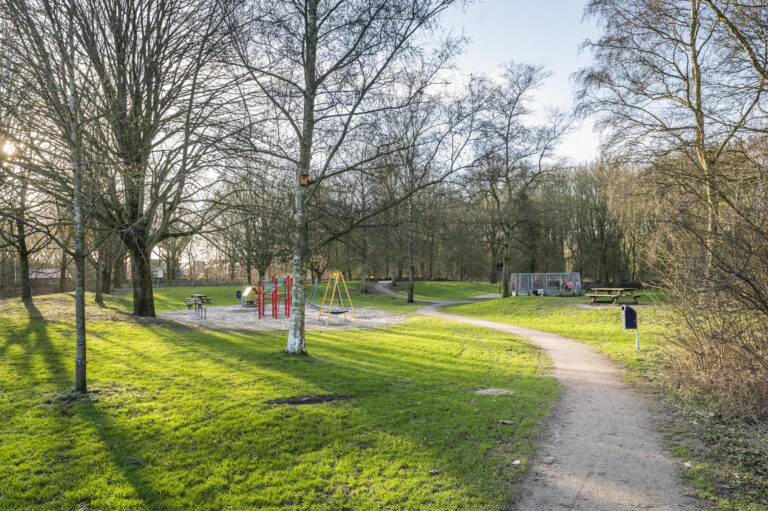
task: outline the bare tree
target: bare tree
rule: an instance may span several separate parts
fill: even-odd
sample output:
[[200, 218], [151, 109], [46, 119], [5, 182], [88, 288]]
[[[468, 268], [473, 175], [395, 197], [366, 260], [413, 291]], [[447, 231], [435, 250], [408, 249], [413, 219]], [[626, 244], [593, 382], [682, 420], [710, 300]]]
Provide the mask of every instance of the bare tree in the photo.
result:
[[209, 209], [201, 205], [212, 178], [204, 171], [216, 168], [215, 141], [222, 135], [214, 120], [224, 109], [223, 91], [229, 86], [213, 64], [213, 55], [221, 41], [222, 14], [218, 3], [201, 0], [88, 0], [80, 3], [76, 18], [78, 43], [97, 79], [92, 101], [98, 123], [89, 133], [88, 142], [96, 159], [92, 164], [100, 172], [98, 220], [117, 234], [125, 244], [131, 259], [134, 315], [155, 316], [152, 284], [151, 253], [157, 243], [170, 236], [189, 236], [207, 222]]
[[[362, 0], [323, 2], [312, 0], [300, 3], [290, 1], [240, 0], [234, 2], [232, 22], [235, 35], [234, 48], [238, 57], [237, 64], [251, 85], [270, 106], [267, 110], [273, 113], [270, 134], [280, 129], [289, 133], [285, 144], [276, 145], [268, 136], [259, 140], [260, 150], [284, 161], [293, 167], [294, 222], [293, 263], [294, 285], [290, 327], [286, 351], [293, 354], [306, 354], [304, 329], [307, 259], [316, 248], [310, 247], [308, 204], [327, 179], [347, 173], [363, 163], [340, 158], [346, 143], [361, 127], [373, 122], [378, 113], [394, 106], [381, 97], [392, 97], [400, 65], [416, 52], [415, 37], [431, 27], [438, 16], [456, 0]], [[407, 98], [394, 107], [407, 103], [412, 98]]]
[[[642, 164], [655, 165], [665, 176], [673, 176], [680, 185], [699, 194], [707, 210], [707, 239], [717, 232], [717, 214], [723, 199], [719, 192], [718, 165], [734, 141], [760, 114], [759, 104], [763, 87], [761, 78], [750, 78], [745, 72], [744, 61], [721, 43], [723, 26], [706, 13], [702, 0], [633, 0], [625, 3], [612, 0], [592, 0], [585, 11], [600, 21], [604, 32], [600, 40], [585, 43], [595, 56], [595, 64], [578, 73], [580, 105], [583, 111], [598, 115], [601, 126], [612, 134], [606, 145], [612, 153]], [[690, 164], [678, 165], [678, 156], [685, 158]], [[676, 162], [672, 167], [663, 162]]]
[[510, 63], [504, 67], [504, 72], [500, 81], [485, 80], [482, 85], [486, 98], [481, 116], [480, 129], [483, 136], [476, 149], [483, 158], [481, 169], [471, 177], [478, 192], [474, 195], [490, 213], [489, 219], [496, 227], [489, 232], [492, 240], [496, 241], [496, 232], [501, 232], [502, 259], [504, 264], [502, 274], [502, 296], [509, 296], [510, 254], [520, 227], [529, 221], [526, 214], [527, 197], [537, 182], [547, 173], [557, 168], [553, 154], [556, 147], [570, 128], [570, 117], [558, 111], [551, 111], [545, 122], [539, 125], [534, 124], [529, 120], [531, 95], [547, 76], [540, 66]]
[[[89, 67], [84, 66], [76, 45], [75, 32], [76, 1], [70, 0], [63, 9], [44, 0], [35, 2], [6, 2], [3, 7], [15, 20], [20, 34], [15, 68], [18, 72], [15, 79], [26, 82], [29, 93], [30, 110], [16, 108], [17, 115], [33, 112], [39, 120], [32, 125], [28, 116], [19, 117], [20, 127], [41, 134], [51, 134], [47, 144], [31, 145], [27, 148], [32, 155], [24, 164], [29, 169], [29, 162], [35, 160], [35, 188], [55, 197], [68, 208], [74, 231], [74, 250], [53, 238], [74, 260], [76, 269], [75, 282], [76, 358], [75, 363], [75, 390], [86, 393], [85, 261], [87, 254], [85, 238], [88, 211], [86, 178], [84, 168], [84, 146], [83, 137], [87, 123], [85, 102], [82, 93], [91, 79]], [[51, 148], [61, 149], [60, 156], [49, 157]], [[46, 227], [35, 223], [37, 229], [50, 232]], [[69, 165], [64, 164], [63, 155], [68, 155]]]

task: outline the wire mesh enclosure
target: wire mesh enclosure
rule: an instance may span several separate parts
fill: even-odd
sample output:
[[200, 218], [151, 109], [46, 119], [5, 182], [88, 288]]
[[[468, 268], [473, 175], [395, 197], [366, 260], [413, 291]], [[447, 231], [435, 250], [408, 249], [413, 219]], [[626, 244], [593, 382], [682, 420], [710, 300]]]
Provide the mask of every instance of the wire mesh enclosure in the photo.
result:
[[510, 290], [514, 296], [520, 296], [545, 295], [554, 296], [564, 296], [577, 295], [581, 294], [582, 288], [582, 283], [580, 273], [576, 272], [567, 272], [565, 273], [519, 273], [510, 275]]

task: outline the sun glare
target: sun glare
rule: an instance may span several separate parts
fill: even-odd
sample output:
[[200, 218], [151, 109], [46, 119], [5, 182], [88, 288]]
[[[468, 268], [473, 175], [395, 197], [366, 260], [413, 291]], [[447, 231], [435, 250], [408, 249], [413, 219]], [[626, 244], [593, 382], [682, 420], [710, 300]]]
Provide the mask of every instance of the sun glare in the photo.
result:
[[9, 141], [3, 145], [2, 149], [3, 153], [9, 156], [14, 154], [16, 150], [16, 145]]

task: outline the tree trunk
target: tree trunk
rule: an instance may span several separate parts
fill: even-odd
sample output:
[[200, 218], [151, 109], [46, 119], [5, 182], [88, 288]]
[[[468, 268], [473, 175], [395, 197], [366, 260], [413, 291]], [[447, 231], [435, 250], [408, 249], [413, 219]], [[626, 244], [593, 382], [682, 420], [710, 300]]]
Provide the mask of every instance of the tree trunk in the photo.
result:
[[133, 291], [133, 314], [137, 316], [148, 317], [155, 317], [151, 264], [150, 259], [151, 249], [146, 251], [134, 246], [129, 249], [131, 260]]
[[306, 34], [304, 42], [305, 53], [304, 58], [304, 69], [305, 91], [303, 105], [303, 117], [299, 159], [295, 176], [295, 198], [293, 264], [293, 283], [289, 330], [285, 353], [297, 355], [306, 354], [305, 325], [305, 307], [307, 262], [309, 253], [309, 234], [305, 200], [305, 189], [302, 183], [302, 174], [308, 178], [311, 166], [313, 131], [315, 126], [314, 113], [314, 106], [316, 94], [317, 20], [317, 0], [307, 0], [305, 4], [306, 18]]
[[367, 288], [367, 258], [364, 254], [362, 261], [361, 268], [361, 276], [360, 285], [359, 289], [361, 293], [367, 293], [368, 289]]
[[104, 263], [100, 254], [97, 260], [95, 271], [96, 277], [95, 295], [95, 299], [96, 303], [102, 306], [104, 305], [103, 298], [103, 292], [102, 288], [103, 282], [103, 271]]
[[122, 256], [114, 263], [114, 267], [112, 277], [112, 288], [118, 288], [122, 286], [124, 275], [124, 256]]
[[495, 257], [492, 257], [491, 264], [491, 266], [489, 274], [489, 281], [491, 284], [495, 284], [498, 282], [498, 278], [497, 261]]
[[509, 264], [510, 266], [508, 255], [506, 250], [505, 250], [501, 280], [501, 293], [503, 298], [509, 297], [511, 296], [510, 289], [510, 277]]
[[293, 281], [289, 331], [286, 347], [286, 354], [301, 355], [307, 354], [305, 336], [305, 309], [307, 254], [308, 250], [308, 227], [305, 209], [303, 188], [299, 182], [300, 178], [297, 175], [297, 185], [295, 201], [296, 206], [295, 219], [295, 235], [293, 251]]
[[110, 294], [112, 289], [112, 276], [115, 264], [115, 260], [113, 259], [102, 265], [101, 284], [101, 290], [102, 294]]
[[62, 249], [59, 266], [58, 293], [64, 293], [67, 289], [66, 283], [67, 279], [66, 277], [68, 264], [67, 255], [66, 251]]
[[32, 296], [30, 280], [29, 263], [29, 253], [26, 242], [26, 238], [24, 212], [24, 208], [19, 208], [16, 212], [15, 217], [17, 236], [16, 247], [19, 260], [19, 268], [21, 284], [21, 299], [27, 303], [32, 300]]
[[75, 307], [76, 329], [76, 350], [75, 373], [75, 390], [83, 393], [87, 392], [86, 367], [87, 362], [86, 357], [86, 337], [85, 314], [85, 266], [84, 245], [84, 229], [81, 224], [78, 228], [78, 222], [82, 224], [82, 218], [78, 221], [77, 216], [83, 217], [81, 211], [78, 215], [77, 211], [82, 206], [75, 206], [76, 212], [75, 229], [83, 232], [75, 235], [76, 251], [74, 259], [76, 271], [75, 280]]
[[68, 29], [69, 51], [67, 62], [69, 84], [69, 102], [71, 154], [71, 162], [73, 170], [73, 215], [75, 235], [75, 245], [74, 258], [76, 267], [75, 286], [75, 313], [76, 349], [75, 372], [75, 390], [83, 393], [87, 392], [86, 367], [86, 335], [85, 312], [85, 222], [82, 200], [82, 145], [81, 130], [78, 113], [79, 103], [74, 76], [75, 69], [74, 54], [75, 50], [74, 37], [74, 19], [75, 0], [70, 0]]
[[262, 282], [266, 277], [266, 273], [268, 269], [268, 266], [257, 266], [256, 270], [257, 272], [257, 282]]
[[252, 283], [252, 266], [249, 257], [246, 261], [246, 283], [249, 287]]
[[407, 298], [407, 303], [414, 303], [414, 271], [413, 252], [414, 248], [413, 231], [413, 195], [409, 196], [408, 213], [408, 238], [407, 243], [409, 274], [409, 280]]

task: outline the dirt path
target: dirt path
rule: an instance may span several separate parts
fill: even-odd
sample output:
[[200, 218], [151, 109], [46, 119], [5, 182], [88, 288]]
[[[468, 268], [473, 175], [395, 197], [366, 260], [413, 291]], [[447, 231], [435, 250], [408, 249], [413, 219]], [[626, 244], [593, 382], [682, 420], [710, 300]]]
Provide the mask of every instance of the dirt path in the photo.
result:
[[[554, 376], [561, 386], [561, 392], [543, 431], [538, 449], [529, 466], [516, 507], [521, 511], [570, 509], [583, 510], [609, 510], [642, 509], [665, 510], [696, 509], [700, 502], [688, 495], [688, 490], [681, 480], [682, 469], [671, 454], [663, 449], [663, 437], [656, 425], [657, 404], [646, 395], [623, 382], [617, 368], [587, 345], [556, 335], [520, 327], [439, 312], [437, 308], [454, 302], [434, 302], [418, 310], [421, 314], [453, 320], [502, 331], [526, 338], [546, 352], [554, 363]], [[378, 293], [397, 294], [386, 283], [373, 286]]]

